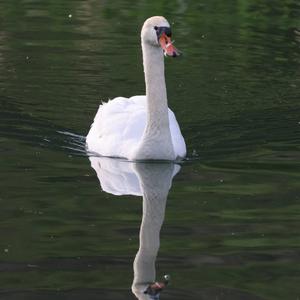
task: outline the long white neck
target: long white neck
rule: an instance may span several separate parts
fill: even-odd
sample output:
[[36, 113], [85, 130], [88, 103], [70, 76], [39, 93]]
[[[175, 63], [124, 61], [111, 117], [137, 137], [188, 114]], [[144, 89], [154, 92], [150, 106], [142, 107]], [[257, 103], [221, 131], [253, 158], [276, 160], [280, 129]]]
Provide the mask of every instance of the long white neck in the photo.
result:
[[148, 110], [147, 119], [147, 128], [158, 128], [161, 130], [169, 130], [168, 110], [167, 95], [165, 80], [164, 67], [164, 61], [163, 52], [161, 48], [142, 43], [143, 57], [144, 72], [145, 76], [146, 92]]
[[134, 159], [160, 159], [173, 160], [176, 158], [174, 152], [169, 124], [168, 109], [167, 96], [164, 71], [164, 61], [163, 52], [161, 48], [149, 44], [142, 41], [143, 59], [146, 89], [147, 107], [147, 116], [146, 127], [142, 139]]

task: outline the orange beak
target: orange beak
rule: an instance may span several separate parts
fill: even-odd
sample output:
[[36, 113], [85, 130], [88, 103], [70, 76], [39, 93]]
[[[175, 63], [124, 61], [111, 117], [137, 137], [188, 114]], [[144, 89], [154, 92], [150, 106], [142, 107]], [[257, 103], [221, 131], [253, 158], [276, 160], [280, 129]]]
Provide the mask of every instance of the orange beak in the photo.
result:
[[175, 48], [171, 40], [171, 38], [166, 35], [167, 34], [163, 32], [159, 38], [159, 41], [160, 45], [164, 52], [164, 55], [167, 56], [176, 57], [180, 55], [180, 54], [179, 50]]

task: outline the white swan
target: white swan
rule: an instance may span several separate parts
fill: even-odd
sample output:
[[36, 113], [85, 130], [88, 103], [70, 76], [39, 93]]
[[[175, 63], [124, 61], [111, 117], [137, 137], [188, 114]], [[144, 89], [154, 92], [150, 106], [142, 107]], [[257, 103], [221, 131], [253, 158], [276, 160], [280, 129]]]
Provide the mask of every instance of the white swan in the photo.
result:
[[153, 159], [164, 160], [172, 160], [185, 157], [186, 153], [186, 147], [185, 142], [174, 114], [167, 106], [167, 96], [164, 72], [164, 59], [163, 55], [175, 57], [179, 54], [178, 50], [174, 47], [171, 41], [171, 30], [168, 22], [164, 17], [156, 16], [146, 20], [141, 31], [141, 37], [146, 88], [146, 96], [136, 96], [129, 98], [118, 97], [100, 106], [90, 130], [86, 138], [87, 150], [104, 156], [125, 158], [131, 160], [149, 160]]

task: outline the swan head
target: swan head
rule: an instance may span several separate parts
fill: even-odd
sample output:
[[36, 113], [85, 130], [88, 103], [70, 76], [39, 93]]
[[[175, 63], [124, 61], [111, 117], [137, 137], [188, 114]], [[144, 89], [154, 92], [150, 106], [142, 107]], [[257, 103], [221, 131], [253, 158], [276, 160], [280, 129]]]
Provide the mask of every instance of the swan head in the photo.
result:
[[164, 17], [160, 16], [155, 16], [147, 19], [144, 23], [141, 33], [142, 44], [143, 43], [150, 45], [154, 47], [161, 47], [165, 56], [178, 57], [180, 53], [174, 46], [171, 40], [172, 33], [171, 30], [170, 25]]

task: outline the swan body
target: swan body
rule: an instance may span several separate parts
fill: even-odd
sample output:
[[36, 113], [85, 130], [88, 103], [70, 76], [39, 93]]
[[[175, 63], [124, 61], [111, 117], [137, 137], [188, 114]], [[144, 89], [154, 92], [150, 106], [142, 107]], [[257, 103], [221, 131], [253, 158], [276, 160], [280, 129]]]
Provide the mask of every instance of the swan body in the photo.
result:
[[[147, 118], [147, 109], [146, 96], [135, 96], [130, 98], [119, 97], [101, 105], [95, 117], [93, 125], [87, 137], [88, 148], [93, 152], [97, 153], [103, 156], [112, 157], [120, 157], [134, 160], [135, 149], [142, 139], [143, 134], [146, 126]], [[184, 157], [186, 153], [185, 143], [175, 116], [172, 111], [168, 108], [168, 116], [171, 135], [171, 140], [175, 155], [171, 158]], [[154, 149], [165, 145], [162, 139], [160, 145], [153, 148], [145, 148], [145, 158], [155, 157], [159, 160], [161, 148], [155, 156]]]
[[170, 56], [174, 57], [178, 55], [178, 51], [173, 45], [170, 39], [171, 34], [169, 22], [163, 17], [153, 17], [146, 20], [143, 26], [141, 34], [146, 90], [146, 96], [136, 96], [129, 98], [118, 97], [100, 106], [90, 130], [86, 138], [87, 150], [98, 154], [102, 156], [125, 158], [131, 160], [174, 160], [185, 157], [186, 153], [186, 147], [185, 142], [174, 114], [168, 107], [167, 102], [167, 96], [164, 71], [164, 54]]

